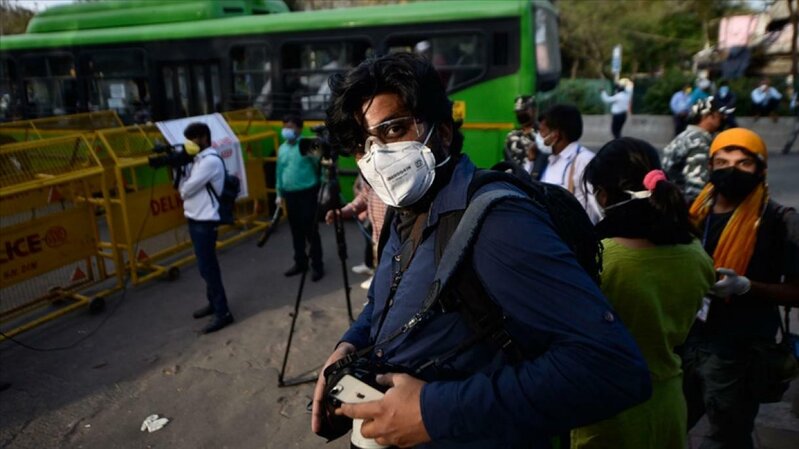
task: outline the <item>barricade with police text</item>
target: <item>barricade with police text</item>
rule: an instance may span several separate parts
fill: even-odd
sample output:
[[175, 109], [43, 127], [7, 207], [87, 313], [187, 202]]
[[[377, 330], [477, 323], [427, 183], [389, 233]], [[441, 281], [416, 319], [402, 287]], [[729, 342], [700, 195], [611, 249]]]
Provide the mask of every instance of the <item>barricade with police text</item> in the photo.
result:
[[[119, 256], [114, 246], [105, 248], [100, 245], [102, 230], [96, 216], [107, 206], [107, 185], [104, 181], [104, 170], [90, 143], [80, 133], [74, 135], [9, 144], [0, 146], [0, 324], [3, 334], [0, 341], [87, 305], [95, 311], [104, 306], [104, 297], [123, 287], [122, 274], [118, 268]], [[99, 185], [99, 195], [94, 188]]]

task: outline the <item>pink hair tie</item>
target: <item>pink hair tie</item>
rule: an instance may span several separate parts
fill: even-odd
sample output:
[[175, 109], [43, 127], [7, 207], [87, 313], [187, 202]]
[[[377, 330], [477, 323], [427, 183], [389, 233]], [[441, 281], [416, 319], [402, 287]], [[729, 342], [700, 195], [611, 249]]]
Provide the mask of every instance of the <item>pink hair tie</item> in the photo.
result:
[[645, 175], [643, 182], [643, 184], [647, 190], [652, 191], [654, 190], [658, 182], [667, 180], [667, 176], [662, 170], [656, 169], [657, 170], [652, 170]]

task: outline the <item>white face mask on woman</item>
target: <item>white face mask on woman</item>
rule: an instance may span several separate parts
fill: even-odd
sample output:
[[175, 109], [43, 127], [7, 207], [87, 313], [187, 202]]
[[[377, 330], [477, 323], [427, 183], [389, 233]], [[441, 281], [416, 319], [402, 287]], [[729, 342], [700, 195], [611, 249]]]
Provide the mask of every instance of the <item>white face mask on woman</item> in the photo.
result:
[[383, 202], [390, 206], [397, 207], [405, 207], [413, 204], [424, 196], [432, 185], [435, 178], [435, 169], [448, 162], [449, 156], [437, 166], [431, 149], [426, 145], [434, 130], [434, 125], [423, 142], [413, 140], [383, 144], [375, 137], [368, 137], [365, 146], [366, 154], [357, 162], [363, 176]]

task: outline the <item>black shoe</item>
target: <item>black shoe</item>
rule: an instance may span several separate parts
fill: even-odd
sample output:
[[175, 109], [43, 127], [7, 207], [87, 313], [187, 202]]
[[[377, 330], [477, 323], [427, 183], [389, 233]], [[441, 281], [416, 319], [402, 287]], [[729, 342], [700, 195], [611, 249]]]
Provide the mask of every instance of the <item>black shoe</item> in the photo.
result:
[[198, 309], [193, 312], [193, 318], [198, 319], [208, 316], [213, 314], [213, 308], [209, 305], [202, 308]]
[[234, 321], [233, 315], [229, 313], [222, 317], [215, 316], [209, 324], [202, 329], [201, 333], [206, 334], [210, 333], [215, 332], [233, 323]]
[[315, 282], [319, 280], [324, 277], [324, 271], [323, 267], [318, 269], [314, 269], [312, 272], [311, 281]]
[[301, 266], [294, 264], [296, 265], [292, 266], [289, 270], [284, 273], [284, 276], [289, 277], [301, 274], [305, 271], [305, 268]]

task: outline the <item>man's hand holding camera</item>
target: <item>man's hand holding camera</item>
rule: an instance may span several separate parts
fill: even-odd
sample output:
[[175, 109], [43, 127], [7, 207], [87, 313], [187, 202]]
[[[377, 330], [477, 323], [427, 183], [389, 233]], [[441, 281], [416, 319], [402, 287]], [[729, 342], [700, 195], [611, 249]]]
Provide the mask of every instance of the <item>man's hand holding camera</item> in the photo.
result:
[[325, 409], [322, 403], [324, 399], [324, 394], [326, 385], [326, 381], [324, 373], [326, 368], [339, 360], [349, 354], [356, 352], [356, 348], [352, 344], [345, 342], [341, 342], [327, 360], [320, 371], [314, 391], [312, 406], [312, 431], [318, 434], [322, 428], [323, 413], [325, 413]]
[[361, 434], [366, 438], [374, 438], [378, 444], [411, 447], [431, 440], [422, 420], [420, 401], [421, 392], [425, 382], [406, 374], [389, 373], [383, 375], [379, 375], [377, 379], [380, 384], [390, 386], [382, 399], [360, 404], [344, 404], [335, 412], [355, 419], [364, 419], [364, 423], [361, 429]]

